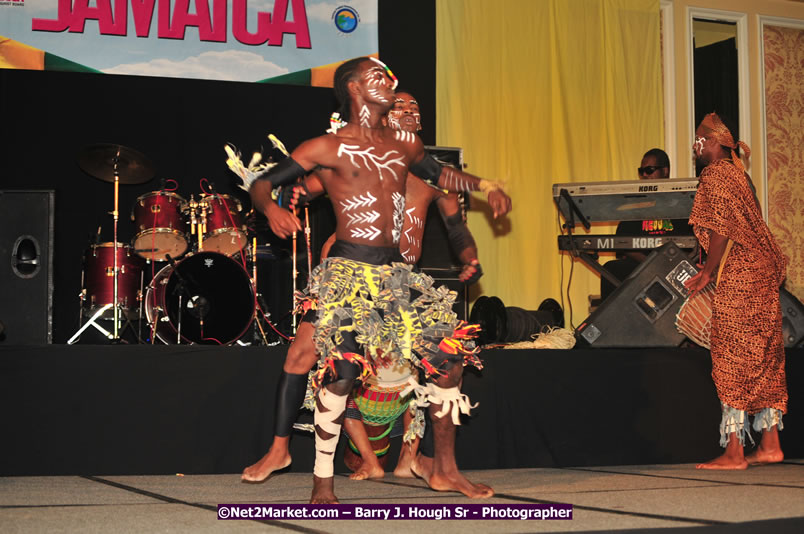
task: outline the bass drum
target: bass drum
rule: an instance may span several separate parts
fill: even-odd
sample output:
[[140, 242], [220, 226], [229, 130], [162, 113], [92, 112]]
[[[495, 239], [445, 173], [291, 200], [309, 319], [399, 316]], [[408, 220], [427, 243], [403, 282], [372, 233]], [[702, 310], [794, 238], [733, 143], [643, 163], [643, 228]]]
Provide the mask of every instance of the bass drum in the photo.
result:
[[254, 286], [243, 266], [225, 255], [214, 252], [198, 252], [163, 268], [158, 272], [147, 289], [145, 306], [146, 316], [155, 336], [165, 344], [191, 343], [197, 344], [230, 345], [244, 334], [252, 322], [256, 308]]

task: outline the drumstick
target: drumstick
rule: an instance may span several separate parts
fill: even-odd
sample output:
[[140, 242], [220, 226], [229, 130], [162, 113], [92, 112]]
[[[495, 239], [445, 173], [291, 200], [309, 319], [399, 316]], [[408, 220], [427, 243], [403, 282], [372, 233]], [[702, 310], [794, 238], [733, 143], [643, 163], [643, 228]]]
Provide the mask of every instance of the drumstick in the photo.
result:
[[[297, 327], [295, 309], [296, 311], [296, 296], [297, 264], [297, 233], [294, 231], [292, 235], [292, 293], [293, 291], [292, 300], [291, 316], [292, 318], [292, 332], [295, 337]], [[297, 217], [296, 209], [295, 206], [292, 210], [293, 215]]]
[[308, 278], [307, 283], [309, 286], [312, 269], [311, 239], [311, 229], [309, 219], [309, 207], [305, 206], [305, 226], [306, 224], [305, 232], [307, 252], [308, 272]]

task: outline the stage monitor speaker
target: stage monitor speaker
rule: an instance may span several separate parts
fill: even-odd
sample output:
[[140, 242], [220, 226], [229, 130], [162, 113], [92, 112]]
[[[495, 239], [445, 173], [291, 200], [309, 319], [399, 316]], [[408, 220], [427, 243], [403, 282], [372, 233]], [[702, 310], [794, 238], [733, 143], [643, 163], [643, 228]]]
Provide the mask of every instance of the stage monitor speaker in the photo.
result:
[[804, 345], [804, 306], [793, 294], [781, 287], [780, 292], [780, 301], [783, 318], [783, 334], [785, 347], [790, 348], [798, 347]]
[[589, 346], [595, 348], [658, 347], [679, 346], [686, 338], [675, 328], [675, 317], [687, 294], [683, 282], [698, 271], [683, 251], [673, 243], [667, 243], [651, 253], [623, 282], [575, 331], [579, 346]]
[[22, 345], [47, 344], [52, 342], [53, 238], [54, 234], [54, 191], [0, 190], [0, 280], [4, 297], [0, 301], [0, 343], [4, 345]]

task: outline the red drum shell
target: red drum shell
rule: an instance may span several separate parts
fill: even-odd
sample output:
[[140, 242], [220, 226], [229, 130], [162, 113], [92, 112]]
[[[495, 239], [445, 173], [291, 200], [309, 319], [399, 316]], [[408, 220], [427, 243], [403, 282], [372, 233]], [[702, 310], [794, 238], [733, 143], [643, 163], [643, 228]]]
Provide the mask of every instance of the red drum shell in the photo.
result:
[[132, 210], [131, 218], [135, 223], [137, 233], [132, 242], [135, 253], [147, 259], [159, 261], [165, 261], [168, 255], [174, 259], [182, 255], [188, 250], [187, 224], [184, 217], [187, 207], [187, 202], [180, 196], [172, 192], [156, 191], [142, 195], [138, 198]]
[[[86, 294], [84, 305], [92, 310], [114, 302], [114, 243], [109, 242], [91, 246], [85, 254], [85, 271], [84, 282]], [[124, 310], [135, 310], [137, 306], [141, 283], [141, 276], [145, 263], [143, 259], [133, 255], [131, 246], [118, 242], [117, 254], [118, 270], [118, 302]]]
[[202, 200], [207, 206], [206, 230], [202, 246], [203, 250], [222, 253], [228, 255], [233, 255], [247, 245], [247, 231], [241, 215], [242, 209], [241, 203], [235, 198], [225, 195], [203, 195]]

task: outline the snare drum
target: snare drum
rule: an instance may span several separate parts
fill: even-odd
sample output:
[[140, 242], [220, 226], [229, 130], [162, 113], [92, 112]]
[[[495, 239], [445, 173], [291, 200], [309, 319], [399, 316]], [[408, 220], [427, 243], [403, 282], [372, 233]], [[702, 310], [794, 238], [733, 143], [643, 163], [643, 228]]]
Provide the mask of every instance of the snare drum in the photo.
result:
[[187, 202], [180, 196], [172, 192], [156, 191], [142, 195], [138, 198], [132, 210], [131, 218], [135, 223], [137, 233], [133, 240], [134, 252], [149, 260], [162, 261], [166, 260], [168, 255], [172, 258], [176, 258], [184, 254], [188, 248], [187, 226], [184, 218]]
[[241, 203], [235, 198], [225, 195], [208, 195], [204, 194], [200, 203], [202, 208], [206, 213], [206, 225], [204, 233], [203, 250], [222, 253], [228, 255], [233, 255], [247, 245], [247, 233], [246, 226], [242, 221], [241, 215], [242, 209]]
[[[114, 243], [109, 242], [94, 245], [86, 252], [84, 260], [85, 270], [84, 274], [85, 294], [84, 306], [92, 310], [114, 303]], [[118, 274], [118, 302], [123, 310], [132, 311], [136, 310], [140, 293], [141, 281], [141, 276], [145, 263], [143, 259], [133, 255], [131, 246], [118, 242], [117, 252]]]
[[219, 253], [205, 251], [191, 254], [179, 262], [165, 266], [156, 275], [147, 289], [145, 299], [146, 316], [157, 338], [167, 344], [187, 343], [231, 345], [244, 334], [252, 322], [256, 306], [254, 289], [251, 280], [242, 265], [231, 258]]
[[712, 317], [713, 301], [716, 287], [714, 283], [710, 283], [692, 297], [687, 299], [680, 309], [676, 317], [676, 326], [679, 332], [687, 336], [690, 340], [703, 347], [709, 349], [710, 345], [711, 323]]

